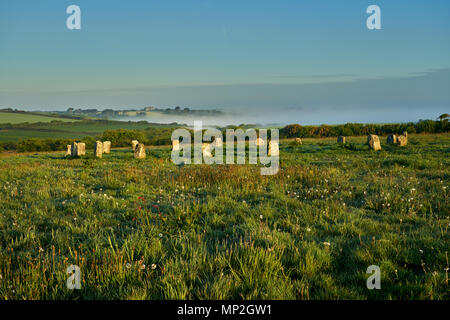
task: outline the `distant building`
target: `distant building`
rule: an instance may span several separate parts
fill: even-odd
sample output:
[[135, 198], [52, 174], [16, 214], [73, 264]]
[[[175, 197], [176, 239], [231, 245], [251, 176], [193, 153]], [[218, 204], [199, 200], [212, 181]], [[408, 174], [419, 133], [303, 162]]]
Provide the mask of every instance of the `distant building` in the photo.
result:
[[145, 111], [149, 112], [147, 111], [153, 111], [155, 108], [152, 106], [147, 106], [149, 107], [145, 107], [144, 110]]

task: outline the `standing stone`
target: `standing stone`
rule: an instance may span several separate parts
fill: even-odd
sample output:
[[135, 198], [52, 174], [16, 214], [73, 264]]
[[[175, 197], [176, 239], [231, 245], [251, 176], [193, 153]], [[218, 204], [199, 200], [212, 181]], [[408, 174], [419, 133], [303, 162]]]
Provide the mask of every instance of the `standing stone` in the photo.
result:
[[82, 142], [78, 143], [78, 152], [79, 156], [85, 155], [86, 153], [86, 148], [85, 143], [80, 143]]
[[255, 141], [255, 144], [258, 146], [263, 146], [265, 145], [265, 141], [263, 139], [259, 138], [258, 137]]
[[65, 156], [70, 156], [72, 154], [71, 149], [71, 145], [67, 145], [67, 150]]
[[140, 143], [138, 143], [134, 151], [134, 158], [137, 159], [144, 159], [146, 157], [146, 153], [144, 144]]
[[180, 149], [180, 144], [179, 140], [173, 140], [172, 143], [172, 148], [173, 146], [172, 150], [175, 151], [179, 151]]
[[296, 143], [301, 144], [302, 144], [302, 139], [300, 138], [296, 138], [295, 141]]
[[269, 142], [269, 147], [268, 156], [279, 156], [279, 146], [278, 142], [272, 141]]
[[387, 143], [390, 144], [397, 144], [397, 136], [394, 134], [392, 134], [388, 136], [387, 139]]
[[78, 143], [74, 142], [71, 145], [71, 156], [74, 157], [78, 156]]
[[103, 143], [100, 141], [96, 141], [94, 145], [94, 153], [95, 157], [102, 158], [103, 150]]
[[131, 142], [133, 151], [137, 148], [135, 147], [140, 143], [136, 140], [132, 140]]
[[213, 143], [214, 143], [215, 146], [220, 148], [221, 146], [222, 148], [223, 144], [222, 138], [218, 137], [216, 137]]
[[74, 157], [78, 157], [79, 156], [85, 155], [85, 143], [78, 142], [80, 143], [73, 142], [71, 146], [71, 150], [70, 154]]
[[375, 151], [381, 150], [381, 146], [379, 138], [377, 135], [368, 135], [368, 140], [367, 142], [370, 148], [371, 149]]
[[202, 149], [203, 157], [212, 157], [212, 155], [211, 151], [212, 147], [211, 144], [207, 143], [202, 143]]
[[111, 149], [111, 142], [109, 141], [104, 141], [103, 144], [103, 153], [109, 154]]
[[344, 136], [338, 136], [337, 140], [338, 144], [345, 144], [346, 142], [346, 137]]
[[73, 142], [71, 146], [71, 156], [74, 157], [78, 157], [84, 155], [85, 155], [85, 144], [80, 142], [80, 143]]
[[210, 144], [208, 143], [202, 143], [202, 151], [207, 150], [211, 149], [210, 148]]
[[398, 136], [397, 140], [397, 144], [400, 146], [406, 146], [408, 142], [408, 140], [407, 135], [401, 135], [399, 136]]

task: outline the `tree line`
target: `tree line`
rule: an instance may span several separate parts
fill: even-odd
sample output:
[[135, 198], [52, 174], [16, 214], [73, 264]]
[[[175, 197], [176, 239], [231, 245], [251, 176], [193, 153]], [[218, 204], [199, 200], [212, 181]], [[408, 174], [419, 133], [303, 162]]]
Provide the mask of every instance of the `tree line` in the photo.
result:
[[400, 134], [404, 131], [411, 133], [442, 133], [450, 131], [450, 127], [448, 119], [435, 121], [431, 120], [422, 120], [415, 123], [383, 124], [368, 124], [350, 123], [339, 125], [302, 126], [298, 124], [292, 124], [286, 126], [280, 130], [280, 138], [313, 138], [345, 136], [362, 136], [370, 134], [384, 135], [393, 134]]

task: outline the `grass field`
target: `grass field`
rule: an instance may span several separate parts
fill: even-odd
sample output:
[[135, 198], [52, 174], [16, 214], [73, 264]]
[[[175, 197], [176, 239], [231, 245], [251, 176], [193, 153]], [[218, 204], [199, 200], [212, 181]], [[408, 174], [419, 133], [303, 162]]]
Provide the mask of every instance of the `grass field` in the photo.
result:
[[[195, 165], [178, 167], [171, 163], [169, 147], [148, 148], [146, 160], [134, 160], [131, 150], [116, 149], [101, 159], [94, 159], [91, 149], [84, 159], [65, 159], [63, 152], [6, 156], [0, 157], [0, 299], [363, 299], [449, 299], [449, 169], [450, 134], [437, 135], [411, 135], [408, 146], [403, 148], [382, 144], [383, 151], [371, 153], [363, 143], [366, 138], [350, 138], [348, 148], [337, 145], [334, 139], [305, 139], [303, 146], [284, 140], [280, 146], [280, 172], [274, 176], [261, 176], [258, 165]], [[66, 289], [66, 267], [77, 264], [81, 271], [81, 290]], [[377, 264], [381, 269], [381, 290], [368, 290], [366, 268]]]
[[4, 112], [0, 112], [0, 124], [5, 123], [9, 123], [14, 124], [28, 122], [28, 123], [43, 122], [60, 121], [69, 122], [73, 122], [78, 120], [60, 117], [56, 117], [34, 114], [24, 113]]
[[[48, 138], [75, 139], [80, 139], [89, 136], [94, 136], [102, 134], [106, 130], [122, 129], [139, 130], [145, 129], [151, 127], [164, 127], [164, 125], [158, 125], [142, 122], [100, 121], [102, 120], [84, 120], [78, 121], [70, 119], [63, 119], [64, 122], [54, 123], [47, 122], [38, 124], [36, 123], [31, 126], [29, 124], [23, 125], [17, 124], [12, 127], [3, 127], [0, 120], [0, 142], [16, 142], [22, 139], [33, 138], [37, 138], [44, 139]], [[33, 117], [33, 115], [24, 114], [23, 116]], [[45, 117], [44, 118], [55, 120], [55, 118]], [[170, 127], [170, 125], [165, 125], [165, 127]], [[0, 111], [0, 117], [3, 115]]]
[[53, 130], [27, 130], [16, 128], [11, 129], [0, 129], [0, 142], [15, 142], [19, 141], [23, 139], [34, 138], [44, 139], [51, 138], [81, 139], [88, 135], [84, 133], [68, 132], [61, 132]]

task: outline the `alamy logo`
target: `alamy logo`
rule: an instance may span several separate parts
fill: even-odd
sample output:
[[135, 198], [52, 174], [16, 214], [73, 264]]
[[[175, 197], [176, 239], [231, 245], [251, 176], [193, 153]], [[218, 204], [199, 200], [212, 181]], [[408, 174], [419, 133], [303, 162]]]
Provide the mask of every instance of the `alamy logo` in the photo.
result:
[[[278, 129], [271, 129], [270, 134], [270, 140], [268, 142], [267, 129], [259, 129], [259, 136], [255, 129], [248, 129], [245, 131], [241, 129], [226, 129], [226, 155], [225, 153], [226, 164], [234, 164], [236, 159], [237, 164], [246, 164], [246, 140], [248, 140], [249, 158], [248, 164], [257, 164], [259, 154], [259, 162], [264, 165], [269, 165], [271, 166], [261, 168], [261, 175], [273, 175], [277, 173], [279, 169], [279, 133]], [[193, 164], [199, 164], [203, 163], [210, 164], [223, 164], [224, 153], [223, 150], [223, 136], [221, 131], [213, 128], [207, 129], [203, 136], [202, 121], [194, 121], [194, 138], [193, 149], [194, 153]], [[175, 129], [172, 135], [173, 148], [171, 156], [172, 161], [178, 165], [192, 163], [192, 155], [191, 134], [188, 129]], [[203, 142], [203, 140], [208, 141], [213, 142]], [[237, 151], [235, 154], [235, 145]]]
[[367, 14], [371, 14], [368, 18], [366, 24], [368, 29], [371, 30], [380, 30], [381, 28], [381, 10], [379, 6], [375, 5], [371, 5], [366, 9]]
[[69, 30], [72, 30], [77, 29], [77, 30], [81, 29], [81, 10], [79, 6], [75, 5], [71, 5], [67, 7], [66, 12], [66, 13], [71, 15], [66, 19], [66, 25]]
[[66, 282], [68, 290], [72, 290], [77, 289], [81, 289], [81, 273], [80, 268], [76, 265], [72, 265], [67, 268], [66, 273], [70, 275]]
[[366, 284], [368, 289], [371, 290], [375, 289], [380, 290], [381, 288], [381, 271], [379, 266], [375, 265], [372, 265], [368, 267], [366, 272], [367, 274], [371, 274], [368, 278]]
[[[71, 5], [66, 8], [66, 13], [71, 15], [66, 19], [66, 25], [69, 30], [77, 30], [81, 29], [81, 8], [77, 5]], [[381, 30], [381, 8], [377, 5], [371, 5], [367, 8], [366, 13], [371, 15], [367, 18], [366, 25], [369, 30]]]

